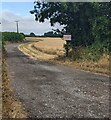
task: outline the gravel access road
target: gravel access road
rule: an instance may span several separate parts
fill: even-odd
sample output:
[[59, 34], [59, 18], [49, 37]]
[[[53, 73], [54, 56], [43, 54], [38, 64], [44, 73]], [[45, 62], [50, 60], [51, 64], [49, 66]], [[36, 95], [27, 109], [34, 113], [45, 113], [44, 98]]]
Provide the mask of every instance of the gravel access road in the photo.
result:
[[80, 118], [104, 118], [104, 117], [108, 118], [109, 116], [109, 79], [107, 76], [99, 75], [91, 73], [61, 65], [49, 63], [44, 61], [34, 60], [25, 55], [21, 52], [17, 48], [19, 44], [10, 44], [6, 46], [8, 54], [7, 62], [8, 64], [11, 83], [11, 85], [17, 98], [23, 103], [26, 110], [28, 112], [29, 118], [75, 118], [73, 117]]

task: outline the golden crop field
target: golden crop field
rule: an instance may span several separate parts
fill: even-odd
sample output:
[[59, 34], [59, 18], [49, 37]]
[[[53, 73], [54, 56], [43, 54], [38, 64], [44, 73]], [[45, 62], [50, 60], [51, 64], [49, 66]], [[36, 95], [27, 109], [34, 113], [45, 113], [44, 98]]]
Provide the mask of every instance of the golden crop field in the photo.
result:
[[32, 57], [36, 59], [44, 60], [48, 60], [56, 58], [59, 56], [64, 55], [64, 50], [63, 46], [64, 44], [64, 40], [61, 38], [57, 38], [41, 37], [26, 37], [25, 39], [31, 42], [29, 42], [29, 43], [21, 45], [20, 47], [19, 45], [19, 49], [26, 54], [27, 54], [31, 57]]
[[[63, 55], [64, 54], [64, 50], [63, 46], [65, 42], [62, 38], [56, 38], [42, 37], [29, 37], [31, 38], [27, 37], [26, 40], [30, 40], [33, 41], [32, 46], [38, 50], [45, 53], [49, 54], [58, 55]], [[40, 42], [37, 42], [38, 41]]]
[[61, 38], [56, 38], [42, 37], [26, 37], [26, 40], [39, 41], [36, 45], [39, 47], [49, 49], [56, 49], [54, 50], [59, 49], [63, 50], [63, 48], [64, 40]]

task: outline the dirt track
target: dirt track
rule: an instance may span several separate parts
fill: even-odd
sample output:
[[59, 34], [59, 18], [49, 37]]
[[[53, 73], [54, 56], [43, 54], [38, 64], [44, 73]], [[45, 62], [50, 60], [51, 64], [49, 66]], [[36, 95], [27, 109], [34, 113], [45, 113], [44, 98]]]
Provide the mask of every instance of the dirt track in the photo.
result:
[[41, 61], [35, 61], [29, 58], [17, 49], [18, 44], [9, 44], [11, 45], [7, 45], [8, 57], [9, 71], [12, 82], [12, 86], [14, 90], [16, 95], [23, 103], [29, 115], [29, 117], [35, 118], [36, 117], [43, 118], [66, 117], [92, 117], [92, 118], [96, 117], [101, 118], [110, 116], [109, 115], [109, 78], [104, 76], [96, 75], [91, 73], [85, 72], [68, 67], [67, 67], [60, 65], [56, 65], [54, 64]]

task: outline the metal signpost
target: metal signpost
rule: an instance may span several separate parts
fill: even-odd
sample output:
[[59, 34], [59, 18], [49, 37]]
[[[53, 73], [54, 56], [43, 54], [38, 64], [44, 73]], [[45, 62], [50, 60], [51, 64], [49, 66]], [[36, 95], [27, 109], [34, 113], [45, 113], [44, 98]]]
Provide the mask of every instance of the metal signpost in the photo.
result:
[[71, 41], [71, 35], [64, 35], [63, 37], [66, 42], [65, 46], [66, 52], [66, 57], [70, 56], [69, 55], [69, 48]]

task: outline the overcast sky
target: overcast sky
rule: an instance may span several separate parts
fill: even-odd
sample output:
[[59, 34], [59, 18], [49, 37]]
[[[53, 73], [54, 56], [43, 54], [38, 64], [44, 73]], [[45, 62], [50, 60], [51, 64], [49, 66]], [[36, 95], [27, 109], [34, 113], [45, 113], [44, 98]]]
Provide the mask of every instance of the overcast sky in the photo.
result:
[[34, 15], [30, 14], [29, 11], [33, 9], [33, 2], [2, 2], [2, 12], [0, 13], [2, 17], [2, 31], [11, 31], [16, 32], [16, 22], [14, 21], [19, 21], [19, 32], [22, 32], [26, 34], [31, 34], [29, 33], [34, 32], [36, 34], [40, 35], [44, 34], [44, 33], [49, 31], [53, 29], [51, 28], [61, 28], [59, 24], [58, 23], [55, 27], [51, 27], [49, 22], [47, 19], [45, 23], [40, 23], [36, 21], [35, 20]]

